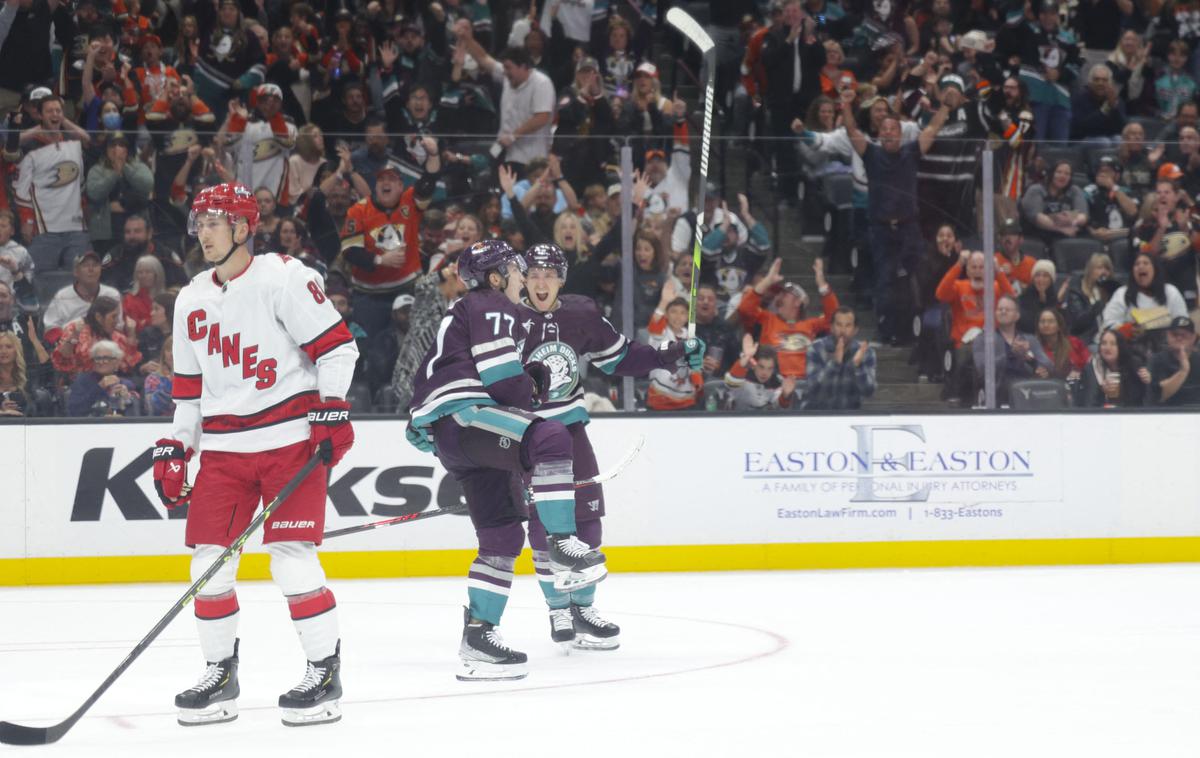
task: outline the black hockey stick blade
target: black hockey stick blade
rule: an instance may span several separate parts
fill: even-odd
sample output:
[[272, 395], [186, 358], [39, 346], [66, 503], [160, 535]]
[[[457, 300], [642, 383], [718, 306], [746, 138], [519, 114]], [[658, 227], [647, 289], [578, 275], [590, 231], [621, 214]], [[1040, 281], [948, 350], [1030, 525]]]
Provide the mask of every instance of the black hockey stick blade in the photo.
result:
[[42, 745], [56, 742], [64, 736], [153, 642], [179, 613], [190, 604], [195, 597], [229, 559], [232, 555], [241, 550], [250, 537], [314, 470], [321, 460], [320, 454], [316, 453], [308, 461], [264, 508], [212, 565], [192, 584], [184, 594], [108, 676], [104, 681], [70, 717], [58, 724], [48, 727], [30, 727], [7, 722], [0, 722], [0, 744], [25, 745]]
[[70, 720], [54, 727], [32, 727], [15, 724], [8, 722], [0, 722], [0, 743], [25, 746], [49, 744], [55, 742], [74, 724]]

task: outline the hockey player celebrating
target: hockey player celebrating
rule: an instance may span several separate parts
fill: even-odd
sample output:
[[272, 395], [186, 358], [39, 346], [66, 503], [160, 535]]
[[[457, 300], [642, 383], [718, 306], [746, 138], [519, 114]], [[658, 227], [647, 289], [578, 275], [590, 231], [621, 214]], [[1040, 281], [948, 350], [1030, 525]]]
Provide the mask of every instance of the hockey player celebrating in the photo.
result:
[[[252, 256], [250, 245], [260, 215], [252, 192], [241, 184], [221, 184], [198, 192], [187, 224], [212, 268], [196, 275], [178, 296], [174, 318], [175, 404], [172, 439], [158, 439], [153, 452], [155, 485], [168, 509], [189, 503], [185, 540], [193, 549], [192, 578], [201, 575], [250, 523], [261, 501], [269, 503], [315, 452], [333, 467], [354, 442], [346, 395], [358, 354], [354, 340], [323, 291], [320, 276], [298, 260], [275, 254]], [[279, 698], [283, 723], [292, 727], [340, 719], [340, 644], [335, 598], [327, 586], [316, 548], [323, 534], [327, 476], [321, 469], [309, 475], [266, 521], [263, 541], [271, 558], [271, 574], [286, 598], [308, 665], [302, 682]], [[192, 726], [236, 719], [239, 608], [235, 587], [238, 557], [235, 553], [194, 600], [201, 647], [208, 664], [198, 684], [176, 696], [179, 723]], [[198, 448], [201, 467], [193, 490], [186, 487], [186, 462]]]
[[[603, 317], [593, 299], [577, 295], [559, 295], [568, 275], [566, 254], [554, 244], [537, 244], [525, 252], [528, 269], [525, 284], [527, 295], [518, 305], [526, 336], [523, 355], [525, 361], [541, 363], [550, 368], [550, 384], [547, 399], [536, 411], [539, 417], [561, 421], [571, 435], [575, 480], [590, 480], [600, 473], [586, 429], [589, 417], [583, 401], [580, 365], [586, 361], [609, 375], [641, 377], [658, 368], [680, 369], [685, 360], [689, 371], [700, 371], [706, 347], [701, 339], [673, 341], [660, 350], [627, 340]], [[547, 551], [546, 530], [537, 513], [531, 513], [528, 532], [536, 573], [550, 611], [551, 636], [554, 641], [582, 649], [613, 650], [619, 646], [619, 627], [602, 617], [593, 606], [596, 585], [565, 592], [557, 588], [552, 580]], [[606, 514], [602, 486], [597, 482], [575, 489], [575, 513], [579, 539], [597, 548], [602, 542], [601, 518]]]
[[606, 577], [605, 556], [576, 536], [572, 438], [560, 422], [540, 419], [530, 408], [544, 400], [550, 383], [547, 366], [534, 361], [523, 367], [518, 346], [526, 338], [517, 307], [505, 291], [523, 283], [524, 261], [505, 241], [488, 240], [472, 245], [458, 257], [458, 274], [469, 291], [450, 307], [416, 376], [407, 437], [418, 449], [433, 451], [462, 486], [480, 549], [468, 573], [468, 600], [460, 649], [459, 680], [524, 678], [528, 656], [507, 646], [496, 630], [507, 602], [515, 561], [525, 544], [523, 495], [512, 474], [529, 475], [536, 510], [547, 532], [545, 562], [558, 590], [570, 592], [592, 585]]

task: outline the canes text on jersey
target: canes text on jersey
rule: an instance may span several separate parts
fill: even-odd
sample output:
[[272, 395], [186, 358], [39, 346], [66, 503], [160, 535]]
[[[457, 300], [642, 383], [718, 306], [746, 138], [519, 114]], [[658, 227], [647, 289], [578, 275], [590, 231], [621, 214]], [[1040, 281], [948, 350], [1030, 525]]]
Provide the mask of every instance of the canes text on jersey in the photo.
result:
[[205, 323], [206, 313], [204, 309], [198, 309], [188, 314], [187, 321], [188, 338], [196, 343], [207, 338], [207, 352], [210, 356], [221, 355], [224, 368], [240, 364], [244, 380], [255, 379], [255, 389], [266, 390], [275, 384], [277, 377], [277, 360], [273, 358], [259, 359], [257, 355], [258, 344], [241, 347], [240, 342], [240, 331], [222, 337], [219, 322], [215, 322], [210, 325]]

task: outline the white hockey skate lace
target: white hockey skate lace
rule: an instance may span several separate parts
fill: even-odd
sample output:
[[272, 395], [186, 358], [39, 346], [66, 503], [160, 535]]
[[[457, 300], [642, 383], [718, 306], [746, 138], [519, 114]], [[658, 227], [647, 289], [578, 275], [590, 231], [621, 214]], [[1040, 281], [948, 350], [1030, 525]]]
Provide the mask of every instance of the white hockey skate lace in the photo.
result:
[[552, 625], [554, 631], [567, 630], [573, 629], [573, 620], [568, 607], [563, 609], [551, 609], [550, 614]]
[[506, 645], [498, 631], [494, 629], [486, 631], [484, 635], [485, 640], [497, 648], [506, 652], [514, 652], [511, 648]]
[[310, 661], [307, 666], [306, 674], [302, 680], [293, 690], [303, 692], [314, 689], [320, 685], [324, 678], [325, 674], [325, 668], [314, 666]]
[[604, 628], [615, 626], [612, 623], [601, 617], [596, 609], [592, 606], [577, 606], [580, 614], [584, 620], [593, 625]]
[[198, 683], [188, 690], [194, 692], [202, 692], [215, 686], [220, 680], [223, 673], [221, 667], [217, 664], [210, 663], [207, 666]]
[[574, 558], [582, 557], [591, 551], [591, 547], [577, 538], [576, 536], [572, 535], [560, 539], [556, 542], [559, 550], [569, 557]]

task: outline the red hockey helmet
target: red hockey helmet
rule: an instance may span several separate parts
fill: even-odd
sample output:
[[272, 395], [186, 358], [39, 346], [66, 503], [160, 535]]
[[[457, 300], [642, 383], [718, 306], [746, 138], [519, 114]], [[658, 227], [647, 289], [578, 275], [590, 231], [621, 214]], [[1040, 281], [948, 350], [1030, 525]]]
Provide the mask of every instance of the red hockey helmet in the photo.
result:
[[194, 199], [188, 219], [188, 233], [193, 236], [197, 235], [196, 221], [198, 217], [210, 214], [218, 214], [226, 217], [232, 227], [238, 219], [243, 219], [248, 224], [250, 237], [254, 234], [258, 224], [260, 215], [256, 199], [249, 188], [239, 183], [225, 183], [201, 189]]

